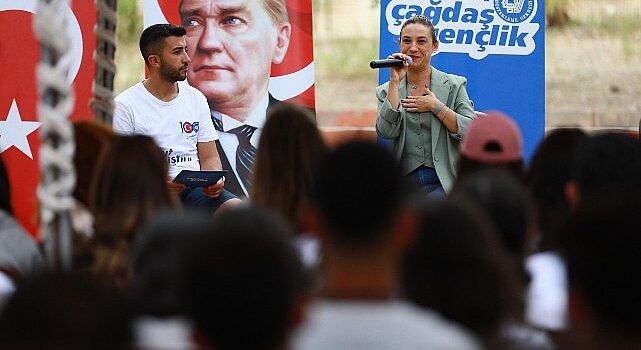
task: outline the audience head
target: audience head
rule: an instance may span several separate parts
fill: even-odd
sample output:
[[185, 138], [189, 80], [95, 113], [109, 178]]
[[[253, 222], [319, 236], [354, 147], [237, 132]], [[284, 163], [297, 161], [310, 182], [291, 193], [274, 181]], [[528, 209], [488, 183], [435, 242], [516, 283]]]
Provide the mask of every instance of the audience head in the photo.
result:
[[328, 154], [322, 163], [313, 193], [312, 203], [318, 212], [325, 236], [332, 245], [338, 245], [361, 249], [374, 245], [379, 245], [392, 235], [394, 222], [401, 210], [404, 189], [402, 175], [393, 156], [384, 148], [374, 143], [363, 141], [353, 141], [343, 144]]
[[453, 201], [468, 201], [478, 206], [487, 216], [496, 228], [498, 236], [507, 252], [514, 262], [520, 264], [525, 255], [528, 241], [528, 234], [534, 232], [535, 222], [531, 199], [524, 186], [504, 169], [484, 169], [465, 178], [459, 183], [450, 196]]
[[587, 138], [587, 134], [582, 130], [574, 128], [564, 128], [551, 131], [539, 145], [532, 159], [527, 176], [528, 185], [534, 200], [538, 221], [538, 228], [542, 234], [539, 246], [541, 250], [557, 249], [559, 244], [557, 237], [554, 233], [562, 222], [568, 216], [569, 207], [565, 198], [565, 185], [570, 179], [577, 146]]
[[641, 344], [641, 304], [636, 302], [641, 292], [641, 276], [638, 272], [638, 267], [641, 263], [641, 221], [638, 216], [641, 211], [641, 193], [638, 189], [614, 190], [609, 189], [593, 195], [590, 201], [582, 201], [565, 228], [567, 242], [565, 243], [570, 287], [570, 328], [575, 334], [577, 340], [591, 341], [596, 336], [604, 337], [609, 344], [588, 344], [594, 348], [614, 349], [631, 348], [629, 343]]
[[97, 168], [97, 175], [92, 187], [91, 201], [96, 217], [96, 240], [107, 243], [114, 243], [122, 239], [130, 242], [136, 228], [150, 216], [160, 210], [172, 208], [174, 204], [168, 192], [166, 184], [167, 162], [162, 152], [150, 137], [138, 135], [117, 137], [103, 153]]
[[180, 259], [186, 248], [191, 247], [198, 238], [209, 234], [210, 227], [210, 217], [186, 212], [164, 212], [151, 219], [148, 224], [142, 227], [134, 242], [132, 255], [133, 274], [131, 290], [132, 298], [141, 313], [157, 317], [166, 317], [181, 314], [180, 303], [178, 297], [178, 282]]
[[104, 148], [116, 137], [109, 125], [93, 120], [73, 121], [75, 148], [74, 159], [73, 159], [76, 175], [76, 182], [73, 196], [85, 206], [89, 208], [89, 196], [91, 181], [97, 175], [95, 171], [99, 156]]
[[508, 265], [504, 260], [503, 250], [493, 230], [492, 226], [476, 207], [463, 201], [456, 203], [446, 200], [428, 204], [422, 212], [415, 240], [403, 257], [401, 267], [401, 285], [405, 297], [416, 304], [436, 311], [445, 317], [469, 328], [488, 341], [497, 336], [499, 326], [509, 313], [512, 290], [510, 285]]
[[238, 207], [225, 212], [216, 217], [208, 233], [200, 235], [191, 249], [186, 252], [181, 274], [183, 294], [181, 298], [186, 304], [187, 314], [192, 317], [200, 335], [199, 339], [217, 349], [278, 349], [285, 345], [288, 333], [292, 326], [298, 322], [297, 307], [301, 291], [302, 270], [297, 253], [290, 242], [291, 231], [285, 223], [263, 211], [249, 207]]
[[7, 349], [43, 349], [48, 350], [69, 349], [73, 350], [90, 349], [131, 349], [132, 336], [130, 327], [131, 315], [128, 305], [121, 296], [96, 284], [80, 275], [51, 274], [42, 276], [32, 280], [27, 280], [20, 284], [0, 315], [0, 344]]
[[458, 175], [460, 179], [480, 169], [489, 168], [504, 168], [511, 172], [518, 180], [523, 180], [524, 176], [522, 149], [523, 149], [523, 140], [518, 125], [508, 116], [498, 111], [491, 111], [485, 115], [477, 117], [470, 124], [460, 146], [460, 157], [458, 167]]
[[91, 207], [95, 217], [95, 226], [94, 243], [97, 248], [94, 253], [94, 272], [100, 275], [129, 275], [121, 271], [108, 271], [118, 267], [123, 268], [128, 265], [128, 249], [137, 229], [153, 215], [160, 211], [173, 208], [173, 203], [166, 186], [167, 162], [164, 155], [151, 138], [144, 136], [136, 135], [134, 136], [119, 136], [106, 148], [102, 155], [96, 170], [97, 177], [93, 180], [90, 198]]
[[605, 133], [592, 136], [580, 144], [575, 151], [571, 180], [566, 187], [566, 197], [571, 207], [575, 208], [581, 202], [595, 193], [605, 190], [622, 189], [641, 189], [641, 145], [638, 141], [624, 135], [611, 133]]
[[254, 167], [254, 175], [251, 198], [252, 203], [269, 209], [280, 215], [285, 219], [297, 230], [300, 207], [308, 203], [313, 184], [317, 176], [321, 160], [326, 152], [325, 145], [311, 112], [293, 104], [282, 104], [270, 111], [262, 131], [258, 149], [259, 149]]

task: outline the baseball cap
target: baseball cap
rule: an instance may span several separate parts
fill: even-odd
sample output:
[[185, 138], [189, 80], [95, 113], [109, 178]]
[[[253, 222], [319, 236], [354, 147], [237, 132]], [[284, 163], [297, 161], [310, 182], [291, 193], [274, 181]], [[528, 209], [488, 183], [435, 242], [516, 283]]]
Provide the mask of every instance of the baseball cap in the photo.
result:
[[461, 154], [468, 158], [482, 163], [491, 164], [495, 164], [506, 163], [522, 159], [522, 137], [519, 129], [517, 125], [509, 116], [497, 111], [490, 111], [483, 114], [479, 112], [479, 116], [471, 122], [465, 135], [461, 143], [460, 150]]

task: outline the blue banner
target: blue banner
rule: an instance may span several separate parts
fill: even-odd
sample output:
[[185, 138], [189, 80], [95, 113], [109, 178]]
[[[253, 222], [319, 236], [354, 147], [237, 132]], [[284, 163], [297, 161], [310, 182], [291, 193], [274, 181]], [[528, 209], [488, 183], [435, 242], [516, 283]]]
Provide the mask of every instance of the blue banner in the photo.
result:
[[[380, 57], [385, 59], [390, 53], [399, 52], [398, 42], [401, 26], [405, 20], [415, 15], [424, 15], [432, 21], [435, 27], [435, 33], [440, 43], [438, 50], [432, 60], [432, 65], [442, 71], [466, 77], [468, 81], [468, 93], [477, 111], [500, 110], [510, 115], [519, 124], [524, 140], [524, 157], [528, 161], [544, 134], [545, 118], [545, 51], [544, 0], [381, 0]], [[389, 80], [389, 69], [380, 69], [379, 83]]]

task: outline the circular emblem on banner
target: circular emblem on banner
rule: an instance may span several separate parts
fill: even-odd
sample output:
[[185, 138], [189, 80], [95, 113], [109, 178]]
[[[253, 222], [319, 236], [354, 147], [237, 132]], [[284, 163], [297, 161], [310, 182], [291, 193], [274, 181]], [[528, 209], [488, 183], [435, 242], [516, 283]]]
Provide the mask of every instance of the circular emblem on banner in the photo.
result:
[[493, 0], [495, 11], [500, 18], [509, 23], [520, 23], [525, 21], [535, 12], [535, 0]]
[[[70, 39], [71, 63], [68, 74], [68, 81], [69, 83], [73, 82], [79, 71], [82, 59], [83, 41], [82, 33], [77, 19], [71, 8], [67, 5], [64, 9], [67, 23], [66, 31]], [[3, 0], [0, 4], [0, 11], [8, 11], [12, 10], [25, 11], [34, 14], [36, 13], [37, 5], [37, 0]]]

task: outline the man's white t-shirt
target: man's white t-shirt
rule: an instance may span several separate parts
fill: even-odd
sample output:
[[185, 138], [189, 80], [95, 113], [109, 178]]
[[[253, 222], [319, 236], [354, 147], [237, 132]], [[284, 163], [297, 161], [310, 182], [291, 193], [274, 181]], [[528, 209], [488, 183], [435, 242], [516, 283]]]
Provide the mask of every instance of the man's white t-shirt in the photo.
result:
[[165, 154], [169, 165], [169, 175], [172, 179], [182, 170], [200, 170], [200, 165], [197, 149], [197, 142], [209, 142], [217, 140], [218, 136], [210, 116], [210, 111], [206, 98], [201, 92], [185, 83], [179, 83], [179, 91], [177, 97], [168, 102], [158, 99], [145, 88], [142, 81], [124, 91], [115, 98], [115, 108], [113, 120], [113, 130], [121, 134], [138, 134], [152, 137]]
[[389, 350], [394, 349], [417, 350], [429, 349], [434, 350], [475, 350], [481, 348], [477, 340], [468, 331], [430, 311], [399, 300], [387, 301], [326, 300], [322, 299], [311, 305], [306, 323], [294, 332], [290, 344], [292, 349], [303, 350]]

